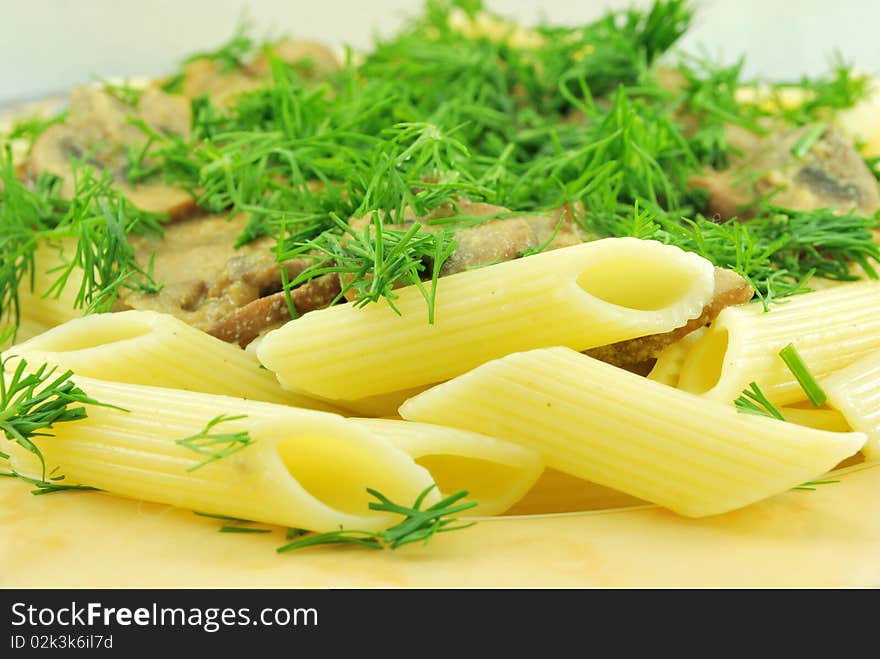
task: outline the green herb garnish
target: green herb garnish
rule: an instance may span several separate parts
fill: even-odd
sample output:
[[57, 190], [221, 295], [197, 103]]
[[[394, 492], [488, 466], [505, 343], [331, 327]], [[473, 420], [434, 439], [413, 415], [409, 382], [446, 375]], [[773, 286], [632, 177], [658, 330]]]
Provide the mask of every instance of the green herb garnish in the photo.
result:
[[[44, 364], [32, 372], [27, 372], [28, 364], [21, 359], [11, 373], [0, 376], [0, 428], [8, 440], [15, 442], [38, 459], [42, 467], [40, 482], [47, 483], [45, 460], [41, 451], [32, 440], [36, 437], [52, 436], [45, 430], [51, 430], [56, 423], [70, 422], [86, 418], [86, 404], [101, 405], [71, 381], [72, 371], [56, 374], [56, 370]], [[2, 361], [3, 370], [9, 360]], [[1, 457], [10, 457], [4, 453], [0, 453]]]
[[789, 369], [795, 377], [814, 407], [819, 407], [824, 404], [827, 399], [826, 394], [808, 368], [793, 344], [790, 343], [780, 351], [779, 355]]
[[207, 423], [201, 431], [193, 435], [176, 441], [176, 443], [202, 456], [209, 456], [200, 462], [188, 468], [186, 472], [192, 472], [216, 461], [227, 457], [255, 443], [247, 431], [240, 431], [232, 433], [214, 433], [210, 431], [221, 423], [243, 419], [247, 415], [219, 415]]
[[[128, 150], [128, 182], [159, 180], [191, 192], [205, 211], [249, 216], [236, 247], [266, 236], [274, 240], [279, 261], [309, 253], [316, 263], [284, 287], [292, 317], [296, 316], [289, 289], [332, 271], [361, 305], [387, 300], [393, 307], [396, 285], [420, 286], [432, 318], [440, 266], [455, 247], [455, 230], [497, 218], [467, 218], [457, 211], [462, 200], [492, 204], [516, 214], [555, 214], [565, 206], [587, 233], [604, 236], [636, 235], [677, 245], [741, 274], [753, 285], [763, 305], [805, 291], [812, 276], [851, 280], [850, 266], [856, 262], [876, 277], [869, 264], [880, 255], [871, 235], [878, 219], [826, 210], [798, 211], [757, 203], [752, 221], [719, 225], [699, 215], [706, 195], [691, 187], [691, 178], [705, 167], [725, 168], [737, 154], [726, 136], [731, 125], [763, 136], [766, 125], [811, 126], [793, 150], [801, 158], [836, 112], [865, 97], [866, 81], [838, 58], [828, 76], [760, 87], [777, 96], [796, 86], [805, 90], [803, 103], [794, 108], [772, 103], [740, 103], [736, 91], [751, 82], [742, 80], [743, 61], [728, 66], [697, 55], [670, 66], [675, 82], [664, 81], [657, 63], [675, 45], [691, 24], [694, 5], [686, 0], [658, 0], [645, 10], [611, 11], [590, 24], [567, 27], [538, 24], [525, 46], [503, 35], [464, 35], [459, 18], [472, 21], [487, 11], [478, 0], [428, 0], [425, 12], [356, 63], [350, 52], [342, 69], [312, 77], [263, 48], [270, 75], [252, 89], [216, 106], [209, 97], [193, 99], [191, 139], [164, 134], [135, 119], [148, 141]], [[32, 278], [36, 246], [75, 238], [75, 258], [69, 257], [48, 294], [57, 294], [77, 267], [86, 269], [78, 305], [92, 311], [109, 310], [121, 287], [158, 289], [146, 266], [138, 267], [124, 237], [159, 229], [158, 218], [134, 210], [105, 178], [80, 166], [74, 202], [63, 200], [52, 177], [23, 186], [8, 157], [0, 166], [0, 223], [10, 228], [0, 246], [0, 310], [17, 325], [18, 291]], [[244, 65], [255, 44], [243, 24], [226, 45], [187, 58], [211, 60], [222, 71], [258, 78]], [[166, 92], [183, 89], [184, 71], [167, 82]], [[367, 230], [349, 228], [349, 217], [371, 219]], [[415, 218], [432, 218], [416, 228]], [[126, 100], [134, 95], [115, 89]]]
[[752, 382], [746, 390], [734, 401], [737, 411], [742, 413], [758, 415], [785, 421], [785, 418], [778, 408], [773, 405], [755, 382]]
[[389, 548], [393, 550], [401, 546], [415, 542], [428, 542], [435, 534], [469, 528], [474, 523], [455, 524], [458, 520], [450, 516], [475, 507], [477, 502], [456, 503], [469, 495], [464, 490], [448, 496], [428, 508], [421, 509], [424, 500], [436, 486], [432, 485], [421, 493], [411, 507], [396, 504], [380, 493], [372, 489], [366, 490], [379, 501], [368, 504], [371, 510], [391, 512], [403, 516], [405, 520], [383, 531], [379, 532], [345, 529], [337, 531], [304, 535], [300, 529], [291, 529], [288, 533], [288, 539], [298, 538], [276, 550], [281, 553], [316, 545], [339, 544], [352, 544], [375, 549]]

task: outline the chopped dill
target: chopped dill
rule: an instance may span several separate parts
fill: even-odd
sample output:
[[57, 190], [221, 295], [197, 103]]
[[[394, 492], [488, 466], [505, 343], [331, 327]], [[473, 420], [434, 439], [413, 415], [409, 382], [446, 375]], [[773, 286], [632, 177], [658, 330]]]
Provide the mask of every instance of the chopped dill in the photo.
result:
[[[161, 218], [135, 209], [115, 184], [159, 181], [190, 192], [204, 211], [248, 216], [235, 247], [266, 237], [274, 240], [278, 260], [313, 253], [315, 265], [282, 286], [294, 318], [290, 289], [329, 272], [339, 274], [347, 296], [365, 305], [385, 300], [393, 306], [398, 285], [419, 285], [432, 321], [439, 269], [456, 247], [456, 229], [495, 218], [465, 218], [456, 210], [463, 200], [497, 205], [514, 214], [553, 214], [568, 207], [586, 233], [604, 236], [636, 235], [681, 246], [747, 278], [765, 307], [779, 299], [806, 291], [811, 276], [850, 280], [853, 262], [875, 277], [870, 265], [879, 256], [871, 235], [878, 219], [826, 210], [796, 211], [760, 203], [754, 220], [718, 225], [703, 216], [706, 196], [689, 183], [706, 166], [724, 169], [738, 153], [727, 138], [730, 125], [764, 136], [767, 121], [790, 126], [813, 126], [794, 147], [794, 156], [803, 157], [836, 113], [865, 97], [868, 82], [837, 55], [828, 75], [769, 85], [742, 79], [743, 61], [721, 64], [706, 56], [668, 57], [693, 21], [694, 4], [688, 0], [656, 0], [649, 8], [611, 11], [588, 25], [522, 27], [488, 13], [480, 0], [427, 0], [424, 12], [361, 57], [349, 51], [340, 69], [307, 76], [307, 68], [282, 60], [270, 45], [259, 50], [246, 22], [218, 49], [194, 53], [161, 87], [171, 94], [187, 89], [187, 66], [199, 61], [213, 62], [220, 75], [239, 75], [259, 82], [221, 104], [204, 95], [192, 99], [191, 137], [186, 139], [151, 128], [142, 119], [129, 119], [148, 139], [127, 149], [128, 169], [115, 180], [82, 164], [77, 167], [74, 199], [63, 199], [57, 178], [20, 182], [8, 148], [0, 156], [0, 223], [7, 228], [0, 242], [0, 312], [10, 328], [18, 325], [18, 292], [33, 282], [36, 249], [73, 239], [76, 245], [44, 295], [58, 295], [79, 268], [85, 270], [76, 305], [91, 312], [111, 309], [122, 288], [159, 289], [147, 266], [137, 263], [126, 238], [132, 234], [161, 231]], [[740, 102], [737, 91], [746, 85], [765, 90], [776, 103]], [[124, 85], [105, 89], [132, 106], [140, 94]], [[249, 59], [257, 50], [267, 75], [256, 79]], [[57, 118], [19, 131], [33, 138]], [[350, 218], [372, 218], [367, 231], [349, 226]], [[801, 91], [800, 104], [780, 102], [793, 88]]]
[[185, 438], [176, 440], [176, 443], [192, 451], [201, 456], [207, 456], [205, 459], [188, 468], [186, 472], [192, 472], [216, 461], [230, 456], [252, 445], [254, 441], [247, 431], [241, 431], [229, 433], [210, 432], [219, 424], [246, 418], [246, 415], [219, 415], [208, 422], [201, 431]]
[[796, 379], [814, 407], [819, 407], [824, 404], [827, 399], [827, 395], [817, 381], [796, 349], [794, 345], [790, 343], [780, 351], [779, 355]]
[[394, 503], [384, 495], [372, 489], [366, 489], [378, 501], [369, 503], [370, 510], [389, 512], [405, 517], [402, 521], [381, 532], [376, 532], [341, 528], [337, 531], [321, 533], [308, 533], [300, 529], [289, 529], [286, 538], [292, 541], [280, 547], [276, 551], [281, 553], [317, 545], [340, 544], [351, 544], [373, 549], [396, 549], [404, 545], [417, 542], [427, 543], [435, 534], [464, 529], [474, 525], [473, 523], [455, 524], [458, 520], [450, 516], [478, 506], [477, 502], [457, 503], [470, 494], [463, 490], [445, 497], [433, 505], [423, 509], [422, 506], [426, 498], [437, 486], [433, 485], [421, 492], [411, 507]]
[[773, 418], [783, 421], [786, 420], [780, 410], [772, 404], [756, 383], [752, 382], [749, 386], [734, 402], [736, 408], [738, 412]]

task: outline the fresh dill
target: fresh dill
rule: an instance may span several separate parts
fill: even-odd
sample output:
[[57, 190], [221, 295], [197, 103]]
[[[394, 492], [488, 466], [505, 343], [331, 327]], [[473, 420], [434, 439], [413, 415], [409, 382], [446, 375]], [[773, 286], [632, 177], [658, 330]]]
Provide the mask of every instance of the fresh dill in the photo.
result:
[[824, 480], [820, 481], [810, 481], [806, 482], [799, 486], [792, 488], [793, 490], [808, 491], [815, 491], [817, 486], [827, 485], [831, 484], [835, 484], [841, 482], [838, 480]]
[[[344, 284], [339, 297], [349, 294], [354, 295], [356, 307], [384, 298], [392, 309], [399, 313], [394, 301], [397, 297], [393, 290], [399, 286], [410, 284], [418, 288], [428, 303], [429, 322], [433, 322], [434, 299], [440, 268], [452, 253], [454, 245], [449, 231], [441, 229], [429, 232], [418, 223], [413, 223], [406, 231], [384, 227], [377, 213], [373, 213], [372, 222], [368, 223], [361, 232], [354, 231], [338, 217], [332, 216], [339, 229], [339, 233], [324, 232], [319, 238], [305, 242], [285, 255], [289, 258], [304, 254], [317, 254], [314, 265], [307, 269], [289, 284], [291, 288], [319, 274], [337, 273]], [[422, 272], [428, 269], [432, 274], [432, 282], [427, 289], [422, 281]]]
[[255, 528], [246, 526], [226, 525], [222, 525], [218, 531], [222, 533], [252, 534], [262, 534], [271, 533], [273, 529]]
[[204, 60], [216, 63], [221, 71], [230, 72], [241, 66], [254, 47], [254, 41], [248, 36], [249, 26], [246, 20], [242, 19], [239, 24], [233, 37], [220, 47], [214, 50], [196, 52], [184, 59], [183, 63], [188, 64], [200, 60]]
[[776, 406], [774, 406], [755, 382], [751, 382], [749, 386], [734, 402], [736, 408], [738, 412], [773, 418], [783, 421], [787, 420]]
[[25, 482], [36, 487], [30, 493], [34, 495], [41, 495], [73, 491], [101, 491], [96, 488], [90, 486], [78, 485], [71, 485], [62, 483], [65, 477], [62, 475], [56, 475], [50, 474], [47, 479], [39, 479], [30, 477], [20, 473], [9, 467], [7, 471], [0, 470], [0, 477], [12, 477]]
[[228, 457], [255, 443], [247, 431], [240, 431], [227, 433], [210, 432], [219, 424], [246, 418], [246, 415], [219, 415], [208, 422], [201, 431], [185, 438], [176, 440], [176, 443], [192, 451], [201, 456], [208, 456], [196, 464], [188, 468], [186, 472], [192, 472], [216, 461]]
[[[40, 449], [34, 442], [34, 438], [52, 436], [49, 431], [55, 424], [80, 420], [87, 417], [86, 405], [103, 405], [90, 397], [71, 380], [72, 370], [57, 374], [56, 369], [44, 364], [32, 371], [28, 371], [28, 363], [21, 358], [16, 364], [14, 369], [0, 377], [0, 429], [7, 439], [17, 444], [37, 458], [41, 464], [42, 476], [37, 480], [48, 488], [51, 481], [47, 480], [45, 459]], [[6, 372], [6, 365], [11, 358], [2, 361], [2, 370]], [[58, 486], [62, 489], [72, 489], [68, 486]]]
[[53, 125], [60, 123], [66, 120], [68, 113], [65, 109], [50, 117], [33, 116], [19, 121], [14, 124], [12, 129], [5, 137], [10, 140], [23, 139], [30, 145], [48, 128]]
[[0, 309], [7, 327], [17, 328], [21, 311], [19, 294], [23, 287], [33, 288], [37, 253], [40, 248], [60, 252], [62, 244], [71, 248], [51, 271], [53, 279], [47, 289], [35, 292], [48, 297], [60, 295], [66, 286], [79, 280], [74, 306], [92, 312], [110, 311], [121, 289], [128, 288], [156, 292], [160, 286], [149, 271], [136, 262], [134, 249], [126, 238], [131, 234], [160, 233], [163, 216], [138, 210], [119, 192], [114, 189], [108, 174], [100, 174], [88, 166], [74, 166], [75, 193], [72, 199], [65, 199], [60, 194], [58, 177], [41, 176], [32, 187], [19, 180], [8, 145], [0, 154], [0, 223], [4, 227], [0, 239]]
[[[165, 92], [184, 93], [195, 63], [209, 61], [220, 75], [247, 77], [247, 90], [219, 103], [206, 95], [191, 99], [192, 122], [190, 138], [163, 133], [134, 118], [147, 141], [128, 148], [129, 169], [118, 178], [131, 183], [162, 182], [189, 191], [204, 211], [248, 216], [236, 247], [267, 236], [275, 241], [278, 260], [310, 254], [316, 263], [283, 287], [290, 303], [290, 289], [331, 271], [340, 277], [347, 297], [362, 305], [386, 300], [393, 306], [396, 286], [419, 285], [432, 317], [440, 266], [455, 248], [459, 202], [486, 202], [516, 213], [555, 213], [561, 208], [579, 209], [575, 219], [589, 234], [631, 236], [633, 215], [651, 215], [637, 228], [641, 236], [681, 246], [746, 277], [764, 305], [805, 290], [811, 276], [852, 280], [850, 265], [859, 263], [870, 277], [877, 250], [871, 236], [877, 219], [822, 211], [795, 211], [762, 204], [753, 220], [718, 225], [700, 215], [706, 197], [689, 182], [706, 167], [724, 169], [738, 153], [726, 134], [731, 126], [764, 136], [768, 125], [813, 126], [793, 148], [796, 158], [805, 155], [836, 112], [863, 99], [868, 82], [838, 57], [829, 75], [767, 86], [742, 79], [743, 61], [728, 65], [700, 56], [666, 58], [692, 23], [695, 5], [688, 0], [656, 0], [648, 9], [611, 11], [590, 24], [566, 27], [542, 24], [526, 29], [489, 13], [479, 0], [427, 0], [424, 12], [361, 58], [350, 52], [340, 69], [308, 76], [302, 66], [281, 60], [271, 46], [260, 49], [261, 79], [249, 61], [257, 43], [244, 21], [226, 45], [187, 57], [181, 71], [164, 82]], [[0, 242], [0, 310], [10, 326], [18, 324], [18, 290], [32, 282], [37, 247], [75, 240], [49, 290], [36, 293], [56, 296], [81, 268], [84, 274], [76, 305], [92, 312], [110, 309], [122, 288], [156, 291], [160, 285], [128, 246], [127, 235], [161, 231], [160, 218], [134, 209], [110, 178], [79, 165], [74, 199], [63, 199], [53, 177], [22, 183], [7, 151], [0, 162], [0, 224], [8, 228]], [[770, 102], [741, 102], [736, 91], [747, 85], [769, 90]], [[129, 104], [138, 102], [137, 91], [112, 85], [106, 90]], [[803, 92], [799, 104], [781, 102], [792, 88]], [[353, 218], [369, 218], [368, 226], [355, 228]], [[443, 225], [420, 221], [441, 214]], [[35, 124], [26, 134], [36, 136], [44, 126]]]
[[797, 159], [801, 159], [807, 154], [822, 135], [828, 129], [825, 124], [820, 123], [812, 126], [804, 132], [802, 136], [796, 141], [791, 150], [792, 155]]
[[827, 399], [827, 395], [813, 375], [800, 355], [793, 344], [790, 343], [780, 351], [779, 355], [796, 379], [814, 407], [819, 407], [825, 403]]
[[290, 529], [286, 538], [293, 541], [278, 548], [277, 552], [282, 553], [311, 546], [334, 544], [351, 544], [374, 549], [396, 549], [404, 545], [417, 542], [427, 543], [435, 534], [459, 530], [470, 527], [473, 523], [457, 524], [458, 520], [452, 516], [477, 506], [477, 502], [458, 503], [468, 496], [469, 492], [463, 490], [445, 497], [436, 503], [423, 509], [425, 498], [437, 487], [433, 485], [421, 492], [411, 507], [394, 503], [384, 495], [372, 489], [367, 490], [377, 501], [369, 503], [370, 510], [394, 513], [405, 517], [402, 521], [380, 532], [346, 529], [323, 533], [305, 533], [300, 529]]

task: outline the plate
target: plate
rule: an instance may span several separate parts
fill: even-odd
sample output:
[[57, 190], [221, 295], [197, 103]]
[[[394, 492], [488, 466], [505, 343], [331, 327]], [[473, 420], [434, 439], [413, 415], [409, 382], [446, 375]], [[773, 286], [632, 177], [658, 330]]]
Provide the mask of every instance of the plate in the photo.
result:
[[220, 522], [177, 509], [89, 492], [68, 492], [34, 497], [22, 482], [0, 481], [0, 587], [317, 587], [321, 588], [480, 587], [880, 587], [880, 517], [871, 503], [880, 500], [880, 464], [855, 467], [838, 477], [841, 481], [809, 491], [792, 491], [729, 514], [694, 521], [653, 506], [557, 515], [539, 515], [485, 519], [469, 529], [435, 537], [428, 547], [413, 545], [392, 552], [341, 546], [314, 547], [280, 555], [274, 549], [285, 542], [281, 529], [268, 534], [218, 534]]

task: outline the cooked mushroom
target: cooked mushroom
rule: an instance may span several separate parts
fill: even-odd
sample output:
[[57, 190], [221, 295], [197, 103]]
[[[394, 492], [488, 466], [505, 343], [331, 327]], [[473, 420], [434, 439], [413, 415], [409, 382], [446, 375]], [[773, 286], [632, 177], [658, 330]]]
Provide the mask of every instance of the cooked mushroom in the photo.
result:
[[[260, 298], [234, 311], [222, 319], [209, 329], [208, 333], [227, 342], [234, 342], [244, 347], [265, 331], [278, 326], [291, 319], [285, 292], [279, 292], [268, 296]], [[340, 292], [339, 278], [331, 274], [326, 274], [312, 279], [291, 291], [291, 300], [298, 314], [302, 314], [329, 306]]]
[[[339, 60], [333, 51], [324, 44], [309, 40], [296, 40], [286, 39], [275, 43], [270, 46], [271, 53], [282, 61], [292, 65], [298, 65], [301, 70], [310, 77], [318, 77], [332, 72], [340, 68]], [[268, 55], [261, 53], [245, 67], [249, 74], [259, 77], [268, 77], [272, 74]]]
[[195, 201], [189, 192], [160, 183], [144, 183], [131, 186], [124, 180], [128, 163], [127, 149], [141, 147], [147, 143], [147, 136], [128, 120], [131, 116], [143, 119], [150, 127], [158, 131], [178, 134], [185, 137], [189, 134], [191, 116], [188, 102], [155, 89], [148, 89], [142, 93], [139, 108], [133, 108], [101, 88], [82, 86], [73, 88], [70, 97], [69, 116], [65, 122], [51, 126], [41, 134], [34, 144], [25, 166], [26, 175], [34, 179], [45, 171], [63, 178], [61, 194], [68, 198], [73, 196], [75, 187], [71, 159], [79, 159], [96, 168], [109, 172], [116, 181], [116, 186], [137, 206], [149, 211], [169, 213], [172, 219], [182, 218], [196, 209]]
[[[742, 152], [729, 169], [720, 171], [709, 168], [689, 182], [694, 187], [708, 192], [707, 210], [722, 220], [738, 217], [749, 217], [754, 211], [755, 204], [767, 196], [774, 205], [801, 210], [832, 208], [844, 212], [855, 211], [864, 215], [871, 215], [880, 208], [880, 189], [876, 180], [852, 143], [836, 128], [828, 126], [815, 135], [816, 125], [773, 131], [763, 138], [741, 139], [742, 131], [732, 134], [736, 145]], [[811, 132], [816, 139], [810, 145]]]
[[[154, 310], [169, 313], [200, 329], [213, 332], [238, 342], [247, 342], [256, 336], [248, 333], [252, 327], [258, 331], [277, 321], [278, 314], [269, 312], [277, 307], [264, 301], [282, 289], [282, 266], [276, 261], [272, 238], [262, 238], [238, 248], [233, 247], [245, 224], [246, 216], [240, 214], [231, 218], [221, 215], [196, 218], [167, 227], [161, 244], [150, 238], [132, 238], [138, 261], [145, 266], [152, 258], [155, 277], [164, 284], [160, 292], [123, 291], [120, 303], [129, 308]], [[329, 303], [339, 291], [338, 285], [329, 299], [325, 300], [326, 285], [313, 285], [298, 294], [294, 289], [296, 306], [302, 314]], [[313, 262], [309, 257], [288, 260], [283, 263], [288, 280], [292, 280]], [[261, 314], [273, 320], [256, 322]]]

